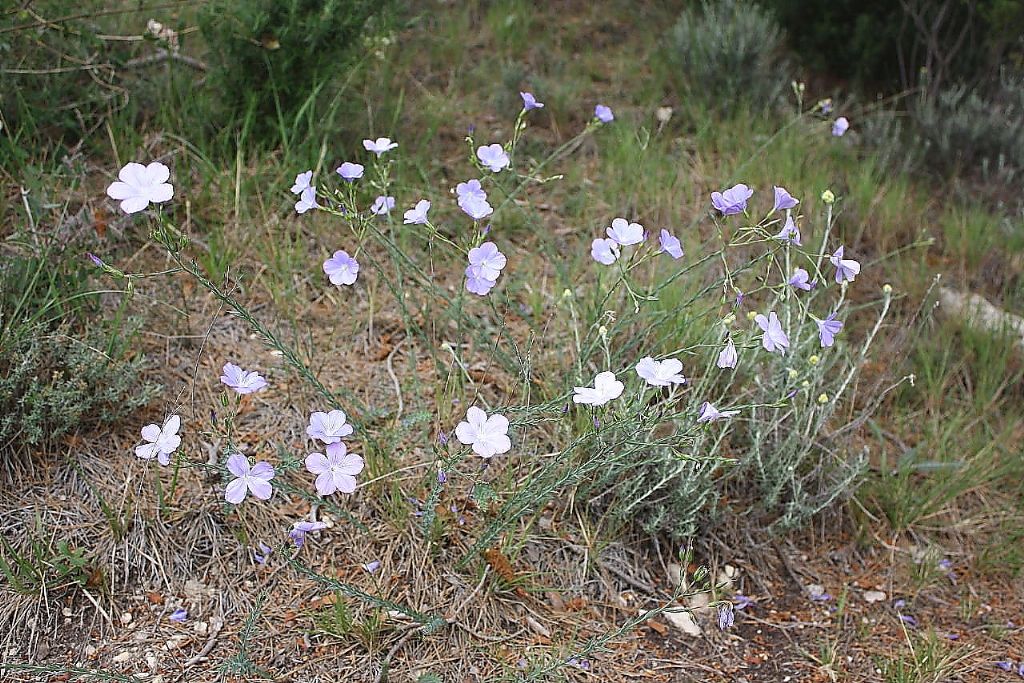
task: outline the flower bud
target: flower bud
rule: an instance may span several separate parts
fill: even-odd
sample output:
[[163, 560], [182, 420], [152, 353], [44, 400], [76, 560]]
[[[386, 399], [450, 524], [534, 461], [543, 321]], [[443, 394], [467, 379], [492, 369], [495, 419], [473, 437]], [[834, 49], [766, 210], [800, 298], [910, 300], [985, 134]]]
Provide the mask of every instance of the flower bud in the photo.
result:
[[788, 375], [789, 379], [795, 379], [797, 378], [799, 373], [798, 374], [797, 370], [791, 368], [791, 369], [788, 370]]
[[821, 194], [821, 198], [823, 202], [829, 205], [833, 204], [835, 201], [835, 196], [830, 190], [826, 190]]
[[829, 402], [829, 397], [824, 393], [823, 393], [818, 396], [817, 402], [821, 404], [825, 404]]
[[820, 361], [820, 359], [818, 355], [813, 355], [808, 358], [808, 363], [813, 366], [816, 366]]
[[889, 294], [891, 293], [893, 289], [891, 285], [887, 283], [883, 285], [882, 290], [884, 294]]
[[756, 318], [757, 314], [755, 311], [749, 311], [746, 316], [749, 321], [753, 321]]

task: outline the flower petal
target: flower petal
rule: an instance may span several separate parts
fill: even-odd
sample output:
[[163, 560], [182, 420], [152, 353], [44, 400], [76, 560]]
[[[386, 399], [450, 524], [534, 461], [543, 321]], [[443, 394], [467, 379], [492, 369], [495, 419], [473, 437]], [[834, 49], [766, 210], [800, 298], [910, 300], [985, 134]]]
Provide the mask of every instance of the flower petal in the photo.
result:
[[228, 502], [236, 505], [241, 503], [245, 498], [247, 491], [246, 483], [244, 478], [239, 477], [229, 482], [225, 490], [225, 498]]
[[244, 480], [248, 486], [249, 491], [257, 498], [261, 500], [267, 500], [272, 496], [273, 490], [272, 486], [265, 478], [259, 478], [249, 477]]

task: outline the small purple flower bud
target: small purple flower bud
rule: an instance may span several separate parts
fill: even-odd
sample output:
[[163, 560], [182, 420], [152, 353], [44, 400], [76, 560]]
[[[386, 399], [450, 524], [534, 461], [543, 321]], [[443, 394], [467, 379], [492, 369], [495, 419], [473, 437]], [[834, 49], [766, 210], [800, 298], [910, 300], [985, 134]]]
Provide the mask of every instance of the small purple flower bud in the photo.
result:
[[741, 306], [745, 297], [744, 292], [737, 292], [735, 300], [735, 307]]
[[438, 430], [437, 440], [440, 445], [447, 445], [449, 436], [442, 430]]
[[95, 265], [99, 268], [104, 268], [105, 264], [101, 259], [91, 252], [87, 252], [87, 256], [93, 263]]
[[900, 615], [900, 620], [907, 625], [911, 627], [916, 627], [918, 623], [915, 617], [908, 615]]
[[595, 429], [599, 429], [600, 427], [600, 421], [596, 416], [593, 420], [593, 422]]
[[468, 135], [472, 136], [474, 134], [475, 130], [475, 124], [472, 123], [468, 125], [467, 130]]
[[438, 484], [442, 485], [447, 482], [447, 476], [444, 470], [438, 470], [437, 476], [437, 480]]
[[720, 605], [718, 612], [718, 625], [720, 630], [724, 631], [732, 627], [735, 621], [735, 617], [732, 605]]

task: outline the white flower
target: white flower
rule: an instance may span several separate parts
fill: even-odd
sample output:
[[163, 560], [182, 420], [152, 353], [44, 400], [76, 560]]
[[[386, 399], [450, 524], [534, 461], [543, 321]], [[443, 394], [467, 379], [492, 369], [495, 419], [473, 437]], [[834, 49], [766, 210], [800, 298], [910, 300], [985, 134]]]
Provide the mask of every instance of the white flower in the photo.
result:
[[476, 154], [483, 165], [493, 172], [497, 173], [510, 165], [510, 160], [506, 152], [500, 144], [495, 143], [488, 146], [482, 146], [478, 148]]
[[160, 162], [153, 162], [146, 166], [133, 162], [125, 165], [119, 172], [118, 179], [107, 188], [107, 195], [113, 199], [121, 201], [120, 207], [125, 213], [130, 214], [144, 210], [151, 203], [159, 203], [169, 201], [173, 196], [173, 186], [166, 182], [169, 177], [169, 168]]
[[311, 182], [313, 174], [314, 173], [311, 170], [297, 174], [293, 186], [289, 189], [293, 194], [300, 195], [305, 190], [311, 186]]
[[509, 426], [509, 420], [500, 414], [495, 414], [488, 417], [484, 411], [472, 405], [467, 411], [466, 420], [459, 423], [455, 430], [456, 437], [463, 445], [471, 445], [473, 451], [482, 457], [489, 458], [495, 455], [507, 452], [511, 447], [511, 443], [507, 433]]
[[638, 223], [629, 223], [625, 218], [617, 218], [612, 221], [611, 226], [606, 229], [608, 236], [619, 245], [626, 246], [641, 243], [645, 237], [643, 226]]
[[617, 260], [620, 254], [619, 245], [612, 239], [600, 238], [596, 238], [592, 243], [591, 255], [594, 260], [605, 265], [611, 265]]
[[428, 212], [431, 207], [431, 203], [427, 200], [420, 200], [413, 209], [408, 210], [404, 214], [404, 224], [426, 224], [428, 220]]
[[140, 459], [150, 460], [155, 457], [161, 465], [168, 465], [170, 455], [177, 449], [181, 442], [181, 438], [177, 433], [180, 427], [180, 417], [176, 415], [171, 415], [162, 427], [152, 424], [145, 426], [141, 431], [142, 438], [147, 442], [134, 448], [136, 454]]
[[730, 338], [726, 345], [720, 353], [717, 360], [717, 367], [722, 368], [734, 368], [737, 366], [738, 356], [736, 348], [732, 340]]
[[393, 142], [388, 138], [384, 137], [380, 137], [375, 140], [365, 139], [363, 141], [363, 145], [366, 150], [374, 153], [379, 157], [384, 153], [398, 147], [398, 144]]
[[685, 383], [685, 379], [681, 373], [682, 363], [678, 359], [670, 358], [663, 361], [657, 361], [650, 357], [645, 357], [638, 362], [635, 369], [638, 375], [652, 386], [666, 386]]
[[739, 414], [739, 410], [732, 410], [720, 411], [709, 402], [704, 402], [700, 409], [700, 413], [697, 419], [697, 423], [717, 421], [721, 419], [727, 419]]
[[610, 401], [617, 398], [623, 393], [624, 387], [623, 383], [617, 380], [613, 372], [605, 371], [596, 375], [593, 388], [587, 387], [574, 387], [574, 394], [573, 399], [574, 403], [578, 403], [596, 406], [604, 405]]
[[347, 423], [346, 414], [340, 410], [332, 410], [328, 412], [315, 412], [311, 413], [306, 432], [311, 438], [319, 440], [326, 444], [330, 444], [338, 442], [344, 437], [351, 435], [353, 431], [352, 425]]

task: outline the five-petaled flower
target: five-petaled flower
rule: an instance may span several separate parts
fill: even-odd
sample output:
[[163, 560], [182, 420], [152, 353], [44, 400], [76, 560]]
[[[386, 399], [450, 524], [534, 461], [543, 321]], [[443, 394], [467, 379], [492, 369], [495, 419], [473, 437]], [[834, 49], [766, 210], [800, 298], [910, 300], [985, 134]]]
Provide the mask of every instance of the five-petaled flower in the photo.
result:
[[387, 152], [398, 147], [398, 143], [392, 142], [388, 137], [380, 137], [375, 140], [367, 139], [363, 139], [363, 146], [367, 151], [375, 153], [378, 157]]
[[404, 213], [404, 224], [414, 224], [420, 225], [428, 223], [428, 212], [431, 207], [431, 202], [425, 199], [419, 201], [412, 209], [408, 210]]
[[616, 379], [615, 373], [608, 371], [604, 371], [596, 375], [593, 388], [589, 387], [574, 387], [573, 403], [596, 406], [601, 406], [621, 396], [624, 390], [624, 384]]
[[773, 185], [774, 201], [772, 213], [781, 210], [786, 210], [794, 208], [799, 204], [799, 200], [793, 197], [785, 188]]
[[304, 172], [297, 174], [293, 185], [290, 189], [291, 193], [299, 195], [306, 189], [310, 187], [313, 174], [312, 169]]
[[791, 215], [787, 215], [785, 223], [779, 233], [774, 236], [775, 239], [786, 241], [795, 246], [802, 246], [801, 235], [797, 226]]
[[752, 196], [753, 191], [744, 184], [740, 183], [732, 187], [720, 192], [712, 192], [711, 197], [713, 206], [725, 216], [733, 215], [743, 213], [746, 208], [747, 200]]
[[383, 215], [387, 214], [394, 208], [396, 201], [394, 197], [381, 195], [375, 199], [371, 207], [371, 213], [378, 215]]
[[338, 250], [329, 258], [323, 264], [323, 270], [329, 277], [330, 282], [337, 286], [350, 285], [354, 284], [357, 278], [359, 270], [359, 265], [355, 258], [351, 257], [345, 250]]
[[727, 419], [739, 414], [739, 410], [729, 410], [721, 411], [709, 402], [704, 402], [701, 406], [697, 421], [699, 423], [713, 422], [718, 420]]
[[839, 117], [834, 122], [832, 126], [831, 132], [834, 137], [841, 137], [849, 130], [849, 122], [846, 117]]
[[493, 281], [497, 279], [501, 271], [507, 263], [507, 259], [497, 247], [494, 242], [488, 241], [470, 250], [468, 254], [468, 258], [470, 265], [478, 267], [481, 276]]
[[545, 106], [543, 102], [539, 102], [531, 92], [522, 92], [521, 90], [520, 95], [523, 101], [523, 109], [526, 111], [543, 108]]
[[614, 239], [608, 238], [597, 238], [592, 242], [591, 255], [594, 260], [605, 265], [611, 265], [619, 258], [620, 252], [618, 243]]
[[465, 288], [470, 292], [484, 297], [496, 285], [496, 280], [490, 279], [484, 276], [481, 268], [473, 265], [468, 265], [465, 271], [466, 279]]
[[295, 204], [294, 208], [298, 214], [303, 214], [312, 209], [321, 207], [316, 200], [316, 186], [308, 186], [302, 190], [299, 199]]
[[507, 418], [499, 414], [488, 415], [481, 409], [475, 406], [470, 406], [467, 411], [465, 421], [461, 421], [456, 427], [455, 434], [460, 443], [471, 446], [474, 453], [484, 458], [490, 458], [495, 455], [505, 453], [511, 449], [511, 442], [508, 436], [509, 422]]
[[655, 360], [651, 357], [644, 357], [637, 364], [635, 368], [638, 375], [650, 385], [655, 386], [669, 386], [673, 384], [682, 384], [686, 381], [682, 373], [682, 362], [674, 358], [669, 358], [662, 361]]
[[836, 313], [834, 312], [828, 315], [826, 319], [822, 320], [815, 318], [818, 329], [820, 343], [823, 348], [833, 346], [835, 336], [840, 332], [843, 327], [843, 322], [836, 319]]
[[726, 368], [736, 368], [738, 361], [738, 354], [734, 343], [731, 338], [728, 340], [726, 345], [719, 354], [716, 363], [717, 367], [725, 369]]
[[353, 433], [353, 426], [347, 422], [347, 415], [342, 410], [332, 410], [328, 412], [315, 412], [311, 413], [306, 432], [312, 439], [319, 440], [326, 444], [331, 444], [337, 442]]
[[241, 395], [250, 394], [262, 390], [268, 386], [267, 382], [257, 371], [246, 371], [238, 366], [228, 362], [223, 367], [220, 381]]
[[364, 461], [359, 455], [348, 452], [345, 444], [339, 440], [326, 446], [324, 454], [318, 452], [310, 453], [304, 460], [306, 468], [310, 473], [317, 475], [315, 482], [316, 490], [320, 496], [326, 496], [338, 491], [345, 493], [353, 493], [358, 485], [354, 476], [358, 474], [364, 469]]
[[645, 238], [645, 233], [642, 225], [634, 222], [632, 224], [623, 218], [615, 218], [606, 230], [607, 236], [621, 246], [627, 246], [637, 244], [643, 242]]
[[236, 477], [227, 484], [225, 491], [225, 498], [228, 502], [236, 505], [241, 503], [249, 492], [259, 500], [267, 500], [272, 496], [273, 490], [270, 482], [275, 476], [274, 468], [268, 463], [262, 460], [250, 466], [248, 458], [244, 454], [234, 453], [227, 460], [227, 470]]
[[789, 278], [788, 283], [792, 287], [806, 291], [810, 291], [816, 284], [809, 279], [809, 273], [805, 269], [797, 267], [795, 268], [791, 277]]
[[335, 170], [346, 182], [351, 182], [362, 177], [364, 172], [364, 166], [358, 163], [344, 162]]
[[830, 261], [836, 269], [836, 282], [841, 284], [844, 280], [853, 282], [861, 269], [860, 263], [855, 260], [843, 258], [844, 254], [844, 246], [840, 246], [829, 258]]
[[610, 123], [614, 120], [614, 115], [612, 111], [608, 106], [601, 104], [597, 104], [594, 111], [594, 115], [597, 120], [605, 124]]
[[762, 314], [755, 315], [755, 321], [759, 328], [763, 331], [762, 344], [765, 349], [770, 352], [777, 351], [784, 355], [790, 344], [789, 340], [782, 328], [781, 323], [776, 313], [772, 310], [767, 317]]
[[151, 424], [142, 428], [141, 433], [142, 437], [147, 443], [136, 446], [135, 450], [136, 456], [147, 461], [156, 458], [161, 465], [168, 465], [170, 456], [180, 445], [181, 439], [178, 433], [180, 426], [180, 417], [176, 414], [170, 416], [165, 422], [162, 427], [156, 424]]
[[680, 240], [665, 229], [660, 229], [659, 240], [661, 251], [669, 254], [674, 259], [680, 259], [684, 254]]
[[173, 186], [167, 182], [170, 174], [168, 167], [159, 162], [152, 162], [146, 166], [132, 161], [119, 170], [118, 180], [109, 185], [106, 192], [109, 197], [120, 202], [120, 207], [127, 215], [144, 210], [151, 203], [160, 203], [168, 201], [173, 197]]
[[491, 171], [496, 173], [501, 171], [510, 165], [510, 160], [502, 145], [496, 143], [486, 146], [482, 146], [477, 149], [476, 154], [481, 163]]

